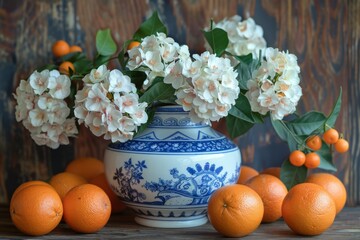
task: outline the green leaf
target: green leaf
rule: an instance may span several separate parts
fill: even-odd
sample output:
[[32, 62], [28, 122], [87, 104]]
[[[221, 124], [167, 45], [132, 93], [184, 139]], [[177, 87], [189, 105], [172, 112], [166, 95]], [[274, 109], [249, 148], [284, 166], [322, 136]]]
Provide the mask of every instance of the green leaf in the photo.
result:
[[154, 12], [152, 16], [141, 24], [139, 28], [135, 33], [133, 37], [134, 40], [140, 41], [147, 36], [154, 35], [154, 34], [162, 32], [166, 34], [167, 36], [167, 29], [160, 19], [157, 13], [158, 12]]
[[213, 51], [218, 57], [222, 55], [227, 47], [229, 43], [227, 32], [219, 28], [216, 28], [209, 31], [203, 31], [205, 38], [209, 44]]
[[241, 119], [248, 122], [253, 123], [255, 122], [252, 114], [251, 107], [251, 106], [247, 98], [244, 94], [240, 93], [238, 97], [234, 106], [230, 109], [229, 114], [231, 114], [233, 116]]
[[336, 102], [334, 105], [332, 110], [327, 119], [325, 123], [325, 125], [332, 127], [334, 126], [337, 118], [339, 114], [341, 109], [342, 95], [342, 88], [340, 88], [340, 92]]
[[276, 132], [282, 140], [288, 143], [290, 151], [296, 150], [302, 143], [302, 139], [300, 138], [292, 132], [289, 129], [283, 121], [279, 120], [275, 120], [270, 117], [271, 121], [271, 123], [273, 126]]
[[70, 53], [61, 57], [60, 60], [61, 62], [66, 61], [68, 61], [73, 62], [78, 61], [82, 59], [86, 59], [86, 57], [85, 53], [81, 52], [72, 52], [74, 53]]
[[227, 130], [231, 138], [235, 138], [244, 134], [250, 129], [254, 126], [254, 123], [249, 122], [233, 116], [232, 115], [228, 115], [226, 118], [226, 124]]
[[281, 167], [280, 176], [281, 181], [284, 183], [288, 190], [289, 190], [294, 186], [297, 184], [304, 182], [307, 176], [307, 168], [304, 166], [298, 167], [294, 166], [290, 163], [288, 159], [283, 162], [283, 163]]
[[102, 65], [108, 63], [111, 58], [111, 56], [109, 55], [105, 56], [107, 55], [98, 55], [95, 59], [94, 64], [94, 68], [97, 68]]
[[248, 55], [239, 57], [235, 57], [241, 62], [235, 67], [238, 73], [237, 80], [238, 80], [240, 89], [248, 90], [247, 85], [248, 80], [250, 80], [254, 71], [259, 68], [260, 64], [260, 60], [257, 60], [253, 59], [251, 54]]
[[155, 84], [150, 88], [140, 97], [139, 101], [142, 102], [152, 103], [163, 100], [166, 100], [170, 98], [174, 95], [175, 90], [170, 84], [166, 84], [162, 82], [158, 82]]
[[117, 47], [116, 44], [111, 35], [110, 29], [106, 29], [104, 30], [99, 30], [96, 35], [96, 47], [98, 54], [105, 56], [109, 56], [113, 55], [117, 51]]
[[315, 132], [315, 131], [323, 126], [325, 119], [326, 121], [326, 117], [323, 113], [313, 111], [309, 112], [308, 112], [302, 116], [295, 119], [286, 123], [287, 127], [297, 135], [309, 135]]
[[83, 59], [76, 61], [73, 63], [76, 70], [76, 74], [82, 74], [84, 75], [90, 72], [93, 67], [93, 65], [91, 61], [87, 59]]
[[247, 65], [248, 65], [252, 64], [253, 60], [253, 57], [251, 53], [247, 55], [238, 56], [234, 56], [238, 61]]
[[123, 71], [124, 74], [130, 77], [132, 83], [134, 83], [137, 89], [141, 89], [143, 85], [143, 83], [147, 77], [146, 73], [141, 71], [131, 71], [125, 70], [127, 71]]
[[335, 171], [337, 171], [337, 169], [334, 164], [332, 160], [333, 159], [332, 156], [330, 148], [325, 142], [322, 142], [322, 148], [316, 152], [320, 157], [321, 161], [319, 166], [318, 168], [326, 170]]
[[46, 65], [45, 65], [36, 69], [39, 73], [40, 72], [47, 69], [48, 70], [53, 70], [58, 69], [58, 66], [54, 64], [48, 64]]
[[289, 146], [290, 152], [299, 148], [297, 147], [303, 143], [302, 139], [291, 131], [283, 121], [279, 120], [274, 120], [271, 118], [270, 117], [272, 125], [278, 135], [282, 140], [287, 142]]

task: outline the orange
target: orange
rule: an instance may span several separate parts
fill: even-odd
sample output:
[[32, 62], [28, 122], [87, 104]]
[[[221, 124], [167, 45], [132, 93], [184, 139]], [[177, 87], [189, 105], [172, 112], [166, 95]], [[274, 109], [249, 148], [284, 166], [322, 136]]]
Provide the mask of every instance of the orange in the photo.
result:
[[213, 227], [220, 233], [227, 237], [240, 237], [248, 235], [257, 229], [261, 222], [264, 212], [264, 207], [260, 197], [253, 189], [241, 184], [234, 184], [222, 187], [216, 190], [211, 196], [208, 203], [208, 218]]
[[325, 231], [333, 224], [336, 214], [336, 209], [334, 201], [328, 192], [322, 187], [316, 184], [310, 183], [301, 183], [290, 189], [283, 202], [282, 209], [282, 215], [285, 222], [295, 233], [302, 235], [319, 235]]
[[64, 209], [64, 219], [71, 229], [78, 232], [85, 233], [93, 233], [98, 231], [104, 227], [108, 221], [110, 217], [111, 213], [111, 203], [108, 197], [104, 191], [96, 185], [90, 184], [83, 184], [72, 189], [67, 193], [63, 201]]
[[300, 167], [301, 166], [305, 163], [306, 156], [305, 155], [302, 151], [298, 150], [295, 150], [290, 154], [289, 159], [290, 163], [294, 166]]
[[62, 62], [59, 66], [59, 72], [62, 74], [69, 75], [70, 72], [75, 72], [75, 68], [72, 62], [68, 61], [66, 61]]
[[122, 201], [120, 199], [115, 193], [107, 181], [105, 174], [106, 173], [101, 173], [96, 177], [92, 179], [91, 179], [89, 183], [96, 185], [104, 190], [105, 192], [108, 196], [110, 200], [111, 204], [112, 213], [118, 213], [123, 211], [126, 207]]
[[36, 185], [42, 185], [51, 187], [51, 185], [46, 182], [39, 180], [30, 180], [32, 181], [28, 181], [23, 183], [17, 187], [12, 196], [13, 199], [15, 195], [21, 190], [29, 186]]
[[100, 174], [104, 172], [104, 163], [100, 160], [96, 158], [90, 157], [81, 157], [76, 159], [75, 159], [68, 164], [65, 170], [66, 172], [70, 172], [78, 175], [83, 177], [88, 181]]
[[63, 213], [63, 206], [60, 198], [56, 191], [51, 186], [41, 185], [30, 185], [23, 188], [16, 193], [11, 200], [10, 205], [10, 213], [12, 221], [17, 228], [22, 232], [29, 235], [37, 236], [46, 234], [52, 231], [61, 221]]
[[247, 181], [246, 185], [248, 186], [257, 192], [261, 198], [264, 205], [264, 214], [262, 222], [273, 222], [279, 219], [282, 215], [282, 211], [281, 209], [283, 200], [288, 192], [286, 187], [279, 178], [271, 175], [265, 174], [260, 174]]
[[87, 181], [82, 177], [72, 173], [68, 172], [61, 172], [51, 177], [50, 181], [49, 182], [52, 187], [56, 190], [62, 200], [65, 196], [69, 190], [70, 190], [74, 187], [87, 183]]
[[339, 134], [337, 130], [332, 128], [328, 129], [328, 130], [324, 132], [323, 136], [323, 140], [328, 144], [334, 144], [338, 141], [339, 137]]
[[310, 136], [306, 141], [306, 145], [310, 148], [315, 151], [320, 150], [322, 146], [322, 142], [321, 138], [317, 135], [312, 135], [314, 136]]
[[349, 144], [347, 140], [340, 138], [342, 139], [340, 139], [334, 144], [335, 148], [336, 151], [340, 153], [344, 153], [348, 151], [349, 147]]
[[319, 185], [323, 187], [332, 197], [335, 203], [336, 207], [336, 213], [338, 214], [343, 208], [346, 202], [347, 196], [346, 188], [345, 187], [343, 183], [335, 176], [329, 173], [316, 173], [309, 175], [306, 180], [306, 182], [314, 183]]
[[274, 176], [280, 179], [280, 177], [281, 167], [270, 167], [265, 169], [260, 173], [265, 174], [269, 174]]
[[70, 53], [70, 47], [68, 43], [66, 41], [62, 40], [57, 40], [52, 46], [52, 52], [55, 57], [61, 57], [69, 53]]
[[140, 45], [140, 42], [136, 41], [132, 41], [132, 43], [131, 41], [127, 48], [127, 50], [131, 50], [131, 49], [136, 47]]
[[306, 156], [305, 162], [304, 164], [307, 168], [311, 169], [313, 168], [317, 168], [320, 164], [321, 160], [319, 155], [318, 154], [314, 152], [309, 152], [311, 153], [307, 153]]
[[82, 52], [82, 48], [81, 47], [76, 45], [74, 45], [70, 46], [70, 50], [69, 48], [70, 53], [77, 52]]
[[242, 184], [246, 183], [246, 181], [255, 176], [259, 174], [259, 172], [253, 168], [248, 166], [242, 166], [240, 170], [240, 175], [237, 181], [238, 184]]

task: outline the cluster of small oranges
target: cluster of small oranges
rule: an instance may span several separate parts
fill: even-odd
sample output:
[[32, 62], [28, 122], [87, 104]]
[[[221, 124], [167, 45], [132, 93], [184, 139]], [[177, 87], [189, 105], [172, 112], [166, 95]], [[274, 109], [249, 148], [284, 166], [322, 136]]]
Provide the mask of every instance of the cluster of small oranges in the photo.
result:
[[37, 236], [47, 234], [57, 227], [62, 220], [73, 230], [80, 233], [91, 233], [96, 232], [103, 228], [109, 220], [111, 213], [116, 213], [121, 212], [125, 209], [125, 205], [120, 201], [107, 182], [104, 171], [104, 166], [103, 162], [95, 158], [86, 157], [75, 159], [68, 164], [65, 171], [52, 176], [48, 182], [35, 180], [26, 182], [20, 185], [13, 194], [10, 203], [10, 213], [12, 221], [17, 228], [22, 232], [29, 235]]
[[210, 222], [217, 231], [223, 235], [229, 237], [243, 237], [253, 232], [263, 223], [269, 223], [274, 222], [282, 217], [284, 221], [295, 234], [311, 236], [320, 234], [327, 230], [333, 223], [337, 214], [343, 209], [346, 201], [346, 190], [342, 182], [336, 177], [329, 173], [318, 173], [310, 174], [304, 183], [298, 184], [293, 187], [288, 191], [286, 187], [280, 179], [280, 168], [269, 168], [260, 173], [251, 167], [242, 166], [238, 183], [222, 187], [215, 191], [210, 198], [208, 206], [208, 214]]
[[[70, 53], [82, 52], [82, 48], [80, 46], [76, 45], [71, 45], [71, 46], [64, 40], [57, 40], [52, 46], [52, 52], [55, 58], [59, 59], [64, 56]], [[75, 72], [75, 68], [73, 63], [69, 61], [62, 61], [59, 66], [58, 68], [60, 73], [68, 75], [71, 73]]]
[[319, 155], [316, 151], [320, 150], [322, 147], [323, 141], [331, 146], [334, 146], [335, 150], [340, 153], [344, 153], [348, 151], [349, 147], [349, 144], [347, 140], [340, 136], [339, 132], [335, 128], [330, 128], [323, 133], [322, 140], [320, 136], [316, 135], [311, 136], [306, 139], [306, 154], [303, 149], [294, 150], [294, 151], [290, 153], [289, 160], [292, 165], [299, 167], [303, 165], [309, 169], [317, 168], [321, 164], [321, 159]]

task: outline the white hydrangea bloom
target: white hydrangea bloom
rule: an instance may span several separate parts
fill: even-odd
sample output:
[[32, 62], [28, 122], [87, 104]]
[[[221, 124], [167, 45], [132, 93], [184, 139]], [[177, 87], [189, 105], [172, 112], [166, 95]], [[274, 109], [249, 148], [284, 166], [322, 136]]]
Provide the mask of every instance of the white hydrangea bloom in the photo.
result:
[[169, 74], [164, 78], [164, 82], [170, 84], [176, 89], [175, 94], [177, 98], [176, 103], [182, 106], [185, 111], [190, 111], [190, 116], [195, 123], [200, 121], [208, 123], [211, 121], [217, 121], [221, 118], [227, 116], [228, 112], [234, 104], [240, 92], [237, 81], [237, 73], [231, 65], [229, 59], [225, 58], [220, 58], [215, 55], [205, 51], [202, 55], [193, 55], [194, 60], [188, 59], [180, 64], [175, 64], [173, 69], [169, 70]]
[[[84, 84], [83, 89], [79, 90], [75, 97], [75, 106], [74, 113], [79, 123], [84, 123], [95, 136], [101, 136], [113, 142], [124, 142], [132, 139], [139, 126], [147, 121], [147, 115], [146, 111], [147, 103], [140, 103], [135, 85], [131, 83], [130, 78], [122, 73], [118, 70], [107, 70], [105, 66], [100, 66], [101, 81], [99, 77], [94, 81], [88, 79], [96, 79], [90, 75], [94, 75], [95, 71], [91, 71], [90, 74], [83, 78]], [[149, 49], [151, 41], [147, 42]]]
[[257, 70], [253, 72], [253, 77], [247, 83], [248, 91], [246, 95], [251, 105], [252, 111], [262, 114], [270, 113], [273, 119], [281, 120], [287, 115], [295, 112], [297, 104], [302, 95], [302, 90], [299, 85], [300, 81], [299, 72], [300, 74], [300, 68], [297, 63], [297, 59], [295, 55], [286, 52], [282, 52], [277, 49], [267, 48], [265, 52], [265, 57], [260, 66]]
[[69, 144], [69, 137], [75, 137], [78, 132], [74, 118], [68, 118], [70, 114], [70, 109], [64, 99], [69, 96], [71, 84], [70, 80], [67, 75], [62, 75], [56, 70], [44, 70], [40, 72], [34, 71], [30, 76], [28, 80], [21, 80], [20, 84], [16, 90], [14, 97], [17, 103], [15, 115], [18, 122], [22, 122], [25, 128], [30, 131], [30, 134], [37, 145], [45, 145], [51, 148], [57, 148], [62, 144]]
[[[262, 26], [256, 25], [255, 21], [251, 18], [244, 19], [243, 22], [241, 16], [235, 15], [230, 18], [226, 18], [217, 23], [213, 23], [213, 28], [218, 28], [222, 29], [228, 33], [229, 43], [226, 51], [234, 55], [240, 56], [247, 55], [251, 53], [253, 56], [253, 58], [258, 58], [261, 50], [263, 53], [266, 47], [266, 42], [263, 36], [263, 31]], [[210, 49], [210, 47], [207, 43], [205, 48]]]
[[140, 45], [128, 51], [129, 56], [129, 60], [127, 66], [130, 70], [134, 70], [138, 69], [143, 71], [147, 75], [147, 79], [144, 82], [143, 88], [146, 90], [152, 83], [156, 77], [167, 77], [167, 75], [171, 73], [170, 71], [176, 62], [182, 62], [187, 60], [190, 56], [189, 50], [186, 45], [181, 46], [175, 42], [173, 38], [168, 37], [163, 33], [158, 33], [155, 35], [148, 36], [143, 38]]

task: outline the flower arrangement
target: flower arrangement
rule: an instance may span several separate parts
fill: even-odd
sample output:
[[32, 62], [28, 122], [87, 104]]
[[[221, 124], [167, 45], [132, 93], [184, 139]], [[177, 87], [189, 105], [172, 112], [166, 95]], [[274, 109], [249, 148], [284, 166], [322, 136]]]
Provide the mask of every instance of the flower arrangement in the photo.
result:
[[[16, 100], [16, 120], [22, 123], [37, 144], [57, 148], [62, 144], [69, 144], [69, 138], [78, 135], [77, 124], [84, 124], [95, 135], [114, 142], [124, 142], [130, 140], [138, 133], [142, 131], [151, 120], [157, 106], [164, 104], [176, 104], [182, 106], [185, 111], [189, 111], [191, 119], [196, 122], [209, 123], [225, 118], [229, 136], [235, 138], [245, 133], [256, 124], [263, 123], [265, 118], [270, 117], [273, 126], [279, 137], [288, 143], [291, 152], [297, 150], [305, 154], [315, 152], [306, 142], [314, 136], [319, 136], [333, 127], [340, 111], [341, 99], [341, 88], [339, 97], [329, 115], [319, 112], [311, 111], [301, 116], [294, 114], [302, 93], [300, 85], [300, 68], [297, 62], [297, 57], [293, 54], [266, 46], [262, 28], [251, 18], [243, 20], [237, 15], [217, 23], [213, 22], [203, 31], [207, 50], [200, 54], [190, 54], [188, 45], [181, 45], [167, 35], [167, 29], [155, 12], [149, 19], [142, 23], [131, 39], [125, 42], [116, 58], [120, 67], [115, 69], [108, 69], [107, 63], [114, 59], [117, 48], [109, 29], [98, 31], [96, 38], [97, 57], [91, 61], [81, 52], [70, 53], [60, 58], [61, 62], [69, 62], [74, 65], [59, 73], [57, 65], [48, 65], [33, 72], [27, 80], [21, 80], [14, 96]], [[282, 164], [281, 177], [288, 187], [305, 180], [308, 167], [303, 164], [294, 165], [293, 161], [287, 160]], [[315, 151], [321, 161], [315, 166], [327, 170], [336, 170], [332, 160], [332, 145], [325, 142]]]

